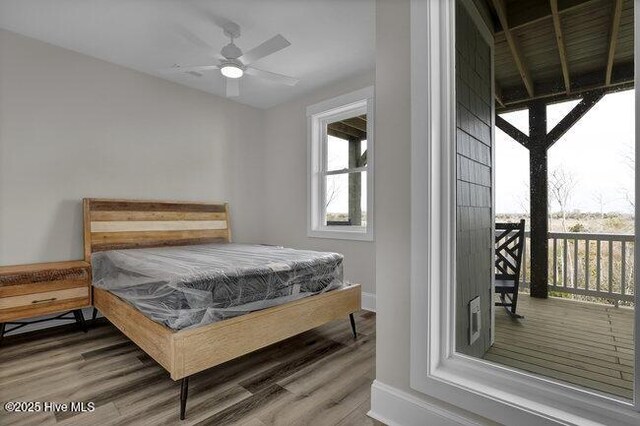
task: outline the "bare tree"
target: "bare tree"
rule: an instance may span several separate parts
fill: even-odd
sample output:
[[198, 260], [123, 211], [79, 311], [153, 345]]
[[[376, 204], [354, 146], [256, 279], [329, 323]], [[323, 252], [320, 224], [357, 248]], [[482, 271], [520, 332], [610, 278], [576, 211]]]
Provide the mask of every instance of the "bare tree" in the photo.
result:
[[527, 217], [530, 215], [530, 186], [528, 180], [523, 180], [522, 185], [524, 190], [523, 190], [522, 194], [518, 199], [519, 204], [522, 211]]
[[551, 171], [549, 182], [549, 192], [553, 200], [558, 204], [562, 219], [562, 224], [563, 232], [567, 232], [566, 225], [566, 221], [567, 209], [577, 182], [573, 174], [561, 166]]
[[[549, 192], [553, 200], [558, 204], [562, 219], [562, 226], [563, 232], [567, 232], [566, 225], [566, 216], [568, 207], [573, 191], [576, 186], [576, 180], [572, 174], [561, 166], [558, 168], [553, 170], [550, 175], [549, 184]], [[568, 256], [566, 265], [561, 265], [564, 261], [561, 257], [558, 261], [562, 268], [566, 268], [568, 272], [569, 284], [574, 286], [573, 279], [573, 267], [571, 257]]]
[[628, 183], [620, 186], [622, 187], [621, 192], [623, 197], [633, 212], [635, 212], [635, 187], [633, 183], [634, 182], [635, 172], [635, 148], [632, 143], [627, 143], [626, 151], [621, 154], [623, 164], [627, 167], [630, 172], [631, 176], [630, 180], [632, 184], [630, 188], [628, 187]]
[[325, 211], [333, 201], [336, 200], [342, 191], [342, 185], [339, 184], [337, 179], [326, 179], [327, 185], [325, 203]]
[[598, 191], [593, 196], [594, 201], [598, 204], [600, 217], [604, 219], [604, 206], [608, 203], [605, 199], [604, 193], [603, 195], [602, 192]]

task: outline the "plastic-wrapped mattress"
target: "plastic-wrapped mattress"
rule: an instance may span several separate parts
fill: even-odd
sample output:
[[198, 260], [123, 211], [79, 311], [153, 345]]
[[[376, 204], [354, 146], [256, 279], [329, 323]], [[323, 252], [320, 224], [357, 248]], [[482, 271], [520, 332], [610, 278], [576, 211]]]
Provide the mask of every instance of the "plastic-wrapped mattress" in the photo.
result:
[[343, 284], [343, 256], [339, 254], [301, 250], [270, 246], [224, 243], [174, 247], [118, 250], [99, 252], [92, 254], [93, 285], [109, 291], [130, 303], [149, 318], [176, 330], [203, 325], [338, 288]]

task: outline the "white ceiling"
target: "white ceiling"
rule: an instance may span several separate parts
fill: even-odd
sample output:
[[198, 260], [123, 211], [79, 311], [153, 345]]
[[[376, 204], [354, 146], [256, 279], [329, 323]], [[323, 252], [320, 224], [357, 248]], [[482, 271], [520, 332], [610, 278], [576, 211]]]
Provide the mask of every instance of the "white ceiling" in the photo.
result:
[[280, 32], [291, 42], [291, 46], [255, 63], [256, 68], [300, 78], [299, 83], [294, 88], [248, 77], [241, 78], [239, 102], [262, 108], [274, 106], [337, 80], [373, 69], [375, 58], [375, 0], [63, 0], [0, 0], [0, 27], [17, 33], [224, 97], [224, 82], [218, 71], [204, 72], [202, 78], [184, 74], [167, 75], [161, 71], [175, 64], [188, 65], [218, 64], [214, 56], [229, 41], [207, 16], [208, 12], [233, 21], [241, 25], [242, 35], [235, 43], [245, 52]]

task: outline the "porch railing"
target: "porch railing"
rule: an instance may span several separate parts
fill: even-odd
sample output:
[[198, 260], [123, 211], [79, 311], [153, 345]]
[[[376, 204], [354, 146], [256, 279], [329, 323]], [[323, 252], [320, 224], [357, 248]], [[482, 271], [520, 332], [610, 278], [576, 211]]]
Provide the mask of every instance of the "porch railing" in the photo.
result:
[[[549, 291], [604, 299], [617, 306], [622, 302], [626, 305], [632, 304], [634, 300], [634, 280], [635, 268], [633, 255], [634, 251], [634, 235], [621, 234], [579, 233], [550, 232], [549, 237]], [[526, 231], [526, 241], [523, 262], [523, 284], [526, 289], [530, 280], [530, 234]]]

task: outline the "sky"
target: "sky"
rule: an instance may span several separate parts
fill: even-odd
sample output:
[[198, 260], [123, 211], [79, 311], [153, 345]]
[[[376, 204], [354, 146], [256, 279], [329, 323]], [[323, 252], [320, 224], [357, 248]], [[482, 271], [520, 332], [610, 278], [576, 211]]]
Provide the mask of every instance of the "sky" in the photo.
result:
[[[579, 210], [583, 212], [601, 212], [612, 212], [633, 213], [632, 207], [626, 197], [633, 196], [634, 185], [633, 162], [629, 160], [634, 157], [634, 90], [608, 94], [602, 99], [548, 151], [548, 165], [549, 175], [554, 170], [562, 169], [573, 177], [576, 185], [568, 204], [568, 210]], [[527, 150], [496, 127], [495, 169], [496, 187], [496, 213], [528, 213], [529, 154]], [[563, 118], [579, 101], [571, 101], [548, 106], [548, 131]], [[501, 116], [528, 135], [528, 115], [526, 111], [516, 111]], [[558, 211], [557, 203], [551, 202], [550, 211]]]

